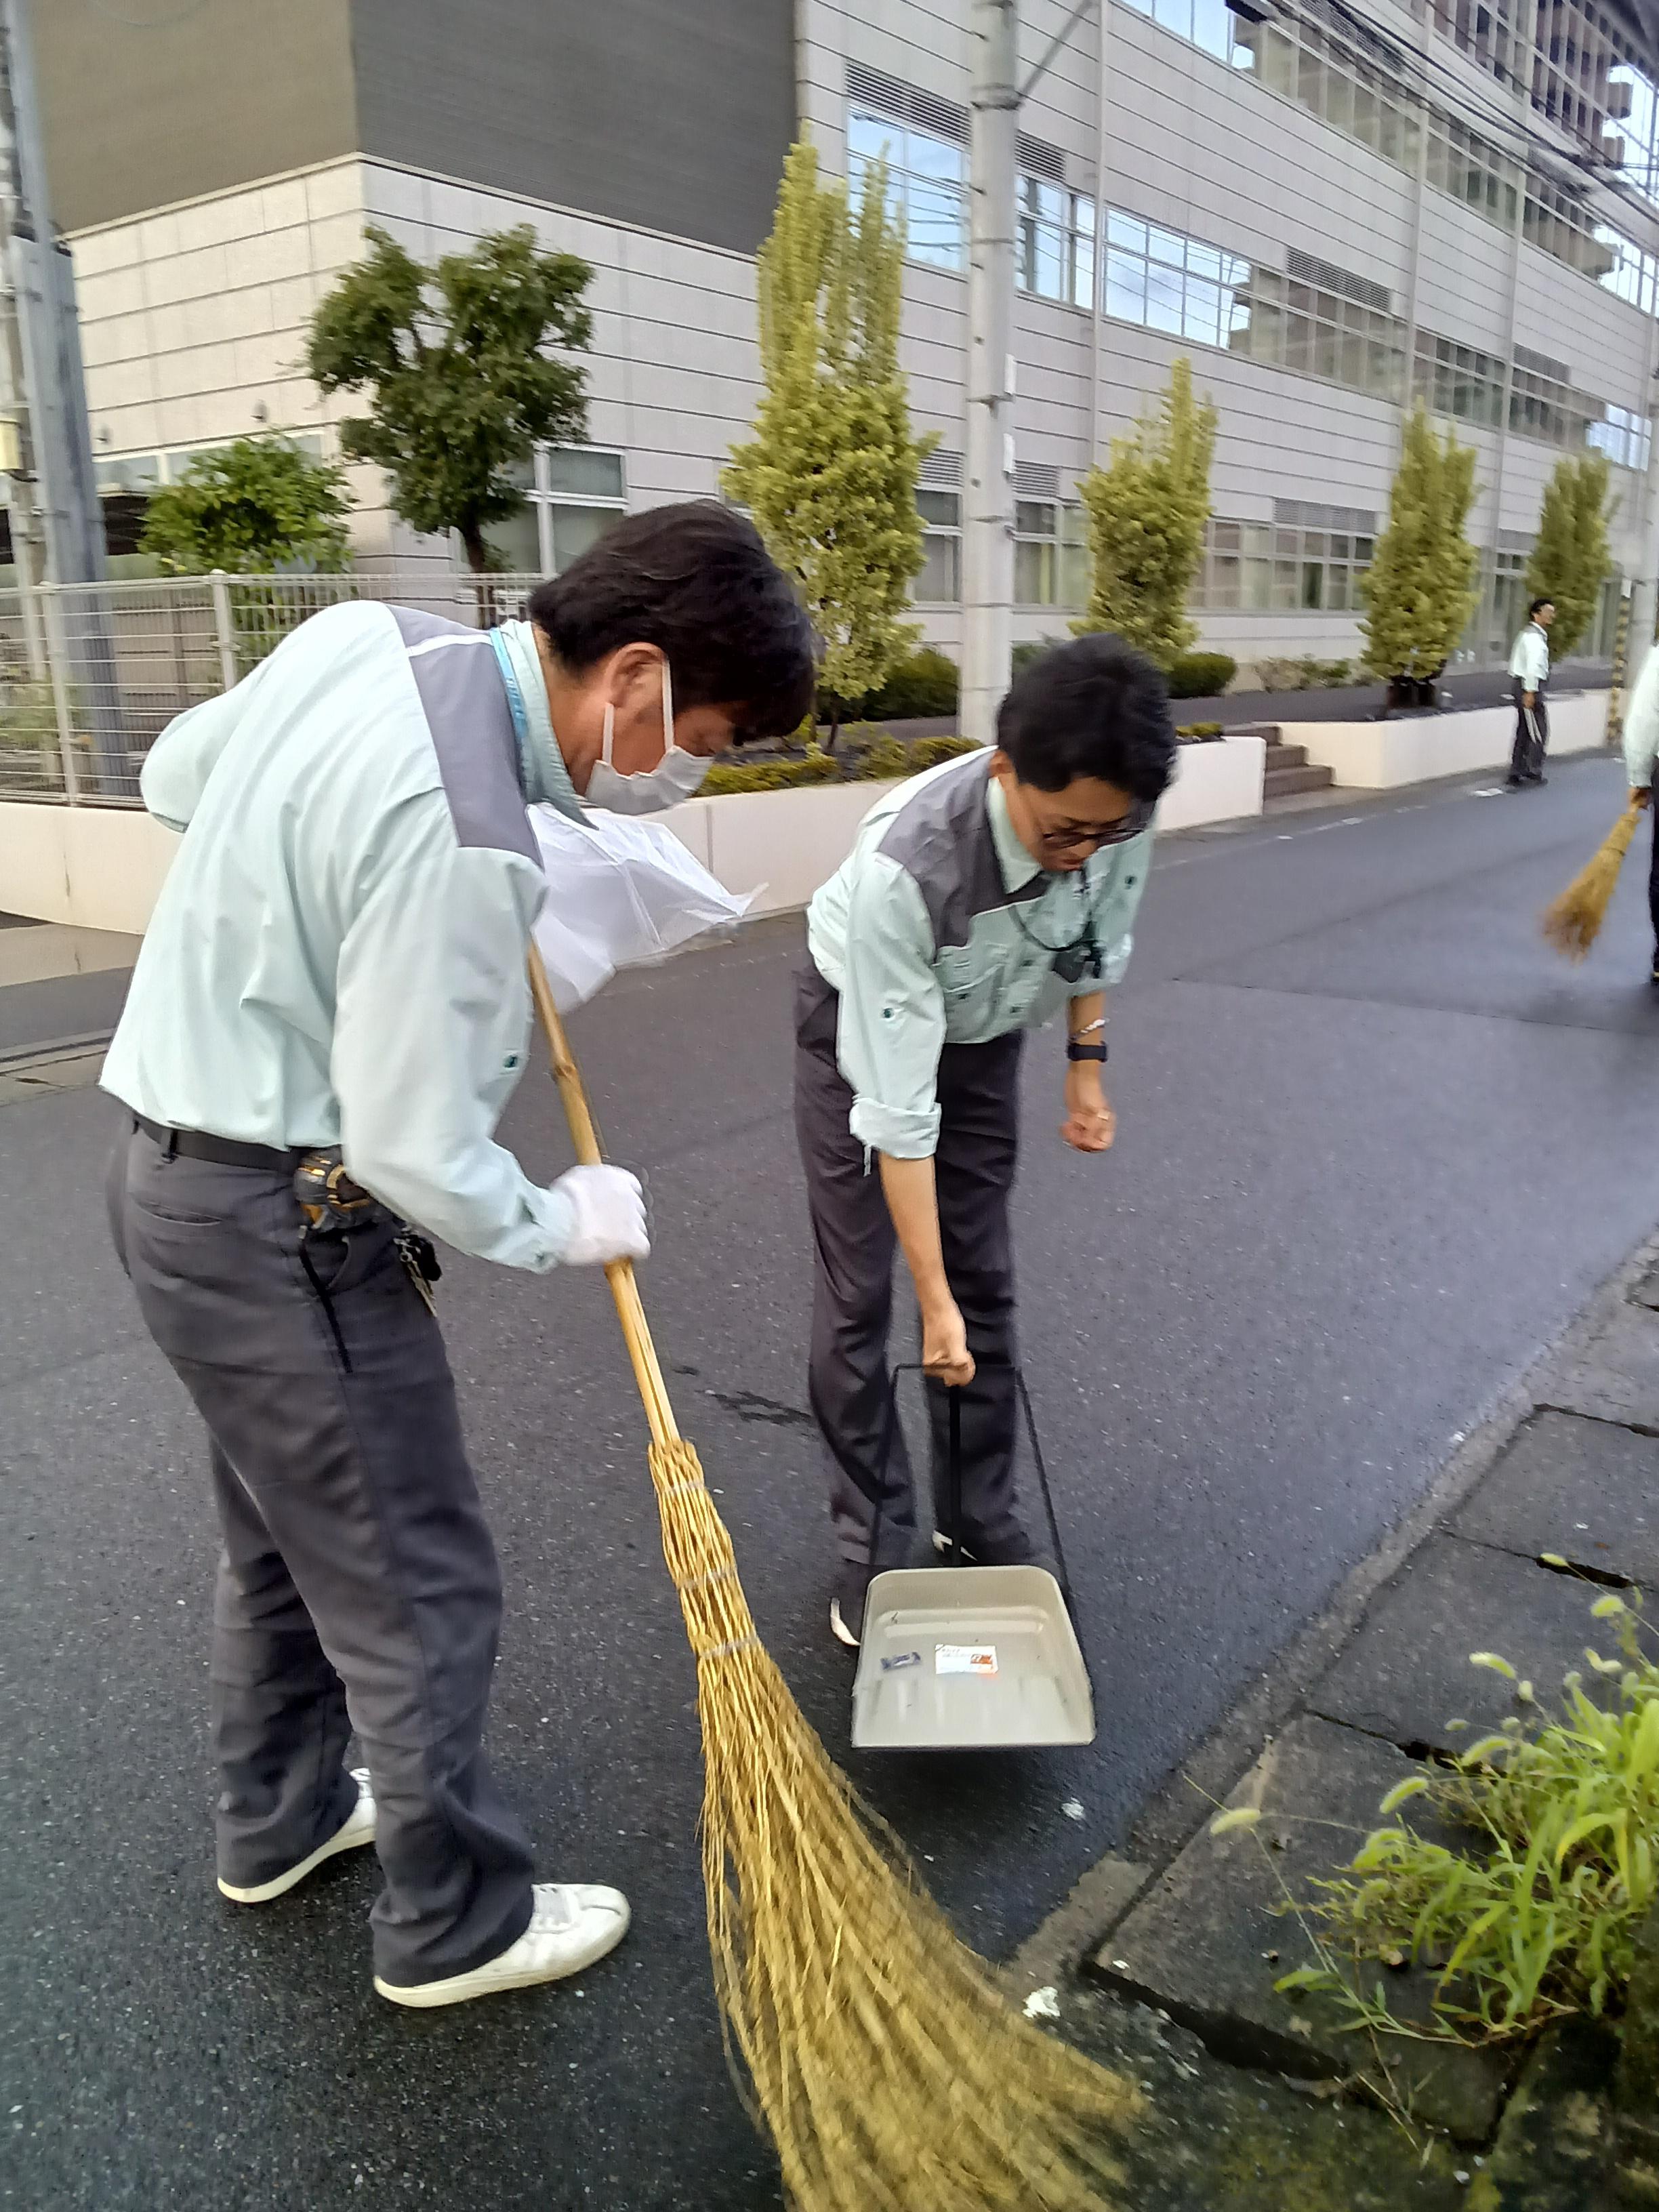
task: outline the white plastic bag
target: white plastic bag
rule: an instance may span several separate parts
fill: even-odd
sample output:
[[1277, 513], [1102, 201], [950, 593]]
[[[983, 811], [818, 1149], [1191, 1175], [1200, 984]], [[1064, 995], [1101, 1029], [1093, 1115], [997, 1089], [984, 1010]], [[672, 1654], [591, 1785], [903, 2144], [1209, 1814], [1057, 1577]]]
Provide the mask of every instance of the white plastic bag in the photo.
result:
[[568, 1012], [595, 994], [618, 969], [659, 960], [711, 930], [730, 927], [744, 917], [755, 895], [727, 891], [664, 825], [598, 811], [577, 822], [550, 807], [535, 806], [528, 811], [547, 877], [548, 890], [534, 929], [560, 1012]]

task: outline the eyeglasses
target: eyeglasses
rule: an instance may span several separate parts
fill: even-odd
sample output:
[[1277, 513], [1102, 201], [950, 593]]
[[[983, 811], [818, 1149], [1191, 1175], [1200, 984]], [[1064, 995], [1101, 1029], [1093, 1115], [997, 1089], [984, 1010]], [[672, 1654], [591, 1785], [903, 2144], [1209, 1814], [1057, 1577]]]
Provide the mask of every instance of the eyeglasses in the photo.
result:
[[1149, 827], [1155, 811], [1155, 802], [1141, 801], [1116, 822], [1102, 829], [1066, 828], [1045, 829], [1039, 819], [1036, 823], [1039, 840], [1046, 849], [1057, 852], [1085, 848], [1093, 851], [1132, 842]]

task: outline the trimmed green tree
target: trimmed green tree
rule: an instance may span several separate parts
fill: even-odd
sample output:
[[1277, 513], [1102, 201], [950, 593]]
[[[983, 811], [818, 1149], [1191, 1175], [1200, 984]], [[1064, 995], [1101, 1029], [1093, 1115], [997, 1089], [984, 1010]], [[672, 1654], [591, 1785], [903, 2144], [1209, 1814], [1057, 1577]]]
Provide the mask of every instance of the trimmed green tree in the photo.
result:
[[1449, 426], [1441, 438], [1420, 399], [1406, 422], [1401, 457], [1392, 486], [1388, 524], [1376, 542], [1372, 564], [1362, 582], [1365, 665], [1390, 684], [1390, 704], [1431, 703], [1433, 685], [1463, 634], [1478, 597], [1476, 551], [1465, 533], [1476, 489], [1474, 452], [1460, 445]]
[[772, 232], [758, 255], [759, 339], [763, 387], [751, 441], [734, 449], [722, 481], [728, 495], [750, 510], [774, 558], [794, 579], [824, 643], [821, 680], [836, 723], [842, 705], [877, 690], [915, 645], [918, 628], [904, 621], [910, 580], [923, 564], [922, 524], [915, 497], [919, 465], [938, 440], [914, 434], [898, 354], [903, 238], [887, 211], [885, 177], [878, 164], [866, 173], [856, 214], [840, 181], [821, 182], [814, 149], [804, 142], [794, 146], [786, 164]]
[[1188, 598], [1202, 557], [1205, 526], [1210, 512], [1209, 476], [1218, 422], [1214, 406], [1195, 397], [1189, 360], [1176, 359], [1155, 414], [1112, 439], [1107, 465], [1094, 466], [1079, 487], [1088, 516], [1091, 575], [1087, 611], [1071, 625], [1075, 634], [1115, 631], [1168, 670], [1197, 638], [1197, 627], [1186, 615]]
[[1550, 635], [1551, 657], [1564, 660], [1578, 647], [1595, 617], [1602, 585], [1613, 567], [1608, 527], [1619, 503], [1610, 490], [1610, 461], [1599, 451], [1561, 457], [1543, 494], [1537, 537], [1526, 573], [1525, 589], [1528, 600], [1547, 597], [1554, 601], [1556, 612]]
[[523, 489], [514, 479], [538, 442], [572, 443], [586, 434], [585, 372], [543, 353], [545, 346], [580, 352], [591, 343], [592, 317], [582, 301], [592, 270], [574, 255], [538, 252], [531, 226], [491, 234], [429, 266], [418, 263], [383, 229], [369, 226], [368, 257], [342, 276], [312, 316], [306, 367], [323, 392], [368, 392], [370, 412], [340, 425], [343, 451], [386, 471], [394, 511], [422, 533], [457, 532], [475, 572], [495, 567], [485, 532], [523, 507]]
[[179, 481], [149, 495], [140, 548], [171, 574], [203, 574], [216, 569], [239, 574], [265, 572], [282, 567], [339, 568], [346, 559], [349, 496], [339, 467], [317, 460], [281, 438], [245, 438], [194, 459]]

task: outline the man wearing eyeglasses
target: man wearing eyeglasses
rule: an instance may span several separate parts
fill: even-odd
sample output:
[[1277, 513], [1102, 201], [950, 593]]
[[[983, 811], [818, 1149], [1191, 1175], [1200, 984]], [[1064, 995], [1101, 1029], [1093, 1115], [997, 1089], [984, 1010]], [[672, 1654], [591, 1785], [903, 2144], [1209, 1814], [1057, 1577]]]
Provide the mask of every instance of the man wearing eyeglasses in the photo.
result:
[[980, 1564], [1018, 1564], [1039, 1557], [1014, 1495], [1013, 1279], [1007, 1211], [1018, 1146], [1018, 1085], [1024, 1031], [1065, 1017], [1063, 1140], [1084, 1153], [1109, 1149], [1115, 1124], [1104, 1088], [1106, 987], [1121, 978], [1150, 860], [1152, 816], [1174, 769], [1176, 742], [1164, 679], [1152, 664], [1113, 635], [1091, 635], [1054, 649], [1020, 674], [1001, 704], [996, 748], [953, 759], [896, 787], [866, 817], [851, 855], [809, 907], [809, 961], [797, 985], [795, 1111], [817, 1252], [809, 1394], [830, 1459], [831, 1514], [841, 1562], [830, 1609], [831, 1632], [856, 1646], [870, 1574], [905, 1560], [915, 1537], [915, 1509], [902, 1437], [888, 1419], [887, 1346], [894, 1241], [904, 1254], [921, 1309], [936, 1498], [942, 1498], [948, 1386], [962, 1389], [962, 1545]]

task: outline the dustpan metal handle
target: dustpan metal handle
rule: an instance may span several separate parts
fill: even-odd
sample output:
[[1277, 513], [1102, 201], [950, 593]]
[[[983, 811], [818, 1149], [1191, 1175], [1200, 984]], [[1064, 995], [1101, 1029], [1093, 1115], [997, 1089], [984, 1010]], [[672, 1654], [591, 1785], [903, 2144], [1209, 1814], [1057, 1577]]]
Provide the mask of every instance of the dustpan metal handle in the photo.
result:
[[1069, 1611], [1075, 1616], [1070, 1579], [1054, 1509], [1048, 1472], [1038, 1436], [1029, 1391], [1021, 1367], [1012, 1364], [1018, 1396], [1023, 1408], [1029, 1442], [1036, 1472], [1057, 1570], [1056, 1577]]
[[947, 1386], [947, 1427], [946, 1498], [949, 1518], [948, 1534], [951, 1563], [957, 1567], [963, 1564], [962, 1539], [962, 1394], [960, 1387]]
[[872, 1574], [877, 1571], [879, 1557], [879, 1541], [888, 1492], [887, 1480], [897, 1419], [896, 1375], [900, 1370], [895, 1370], [889, 1378], [887, 1398], [876, 1463], [876, 1483], [873, 1497], [874, 1512], [865, 1565]]
[[[604, 1156], [584, 1088], [539, 951], [532, 944], [527, 957], [527, 972], [533, 1004], [548, 1045], [552, 1072], [561, 1096], [578, 1161], [584, 1164], [603, 1164]], [[605, 1270], [653, 1442], [661, 1446], [681, 1439], [647, 1322], [632, 1263], [623, 1259], [607, 1265]]]
[[[1045, 1516], [1057, 1568], [1056, 1578], [1070, 1606], [1072, 1590], [1046, 1463], [1036, 1428], [1031, 1399], [1021, 1366], [1015, 1361], [981, 1359], [977, 1364], [981, 1371], [1001, 1370], [1012, 1375], [1041, 1492]], [[960, 1553], [961, 1394], [954, 1389], [948, 1391], [949, 1412], [947, 1469], [948, 1494], [953, 1517], [953, 1550]], [[926, 1374], [921, 1362], [898, 1364], [890, 1371], [887, 1413], [884, 1420], [879, 1462], [884, 1478], [883, 1490], [878, 1493], [878, 1526], [884, 1489], [885, 1468], [896, 1411], [898, 1379], [906, 1373]]]

